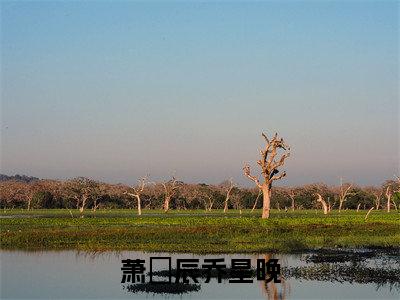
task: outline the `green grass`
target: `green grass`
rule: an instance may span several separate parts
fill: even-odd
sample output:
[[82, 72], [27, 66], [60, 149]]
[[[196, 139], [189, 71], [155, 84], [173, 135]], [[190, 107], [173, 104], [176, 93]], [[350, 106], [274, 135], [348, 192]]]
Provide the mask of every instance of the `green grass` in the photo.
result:
[[270, 219], [262, 221], [260, 210], [253, 213], [245, 209], [241, 215], [237, 211], [231, 210], [226, 214], [219, 210], [208, 213], [201, 211], [171, 211], [166, 214], [160, 211], [144, 210], [142, 216], [138, 217], [135, 210], [100, 210], [96, 212], [87, 211], [84, 218], [79, 218], [79, 213], [75, 210], [72, 217], [68, 210], [9, 210], [0, 212], [1, 234], [0, 232], [1, 249], [50, 250], [70, 249], [96, 251], [117, 250], [131, 250], [177, 252], [208, 253], [282, 252], [293, 252], [316, 248], [337, 247], [351, 248], [356, 247], [391, 247], [400, 248], [400, 214], [396, 212], [373, 211], [365, 222], [365, 211], [349, 211], [335, 212], [325, 217], [320, 211], [308, 210], [289, 212], [272, 210]]

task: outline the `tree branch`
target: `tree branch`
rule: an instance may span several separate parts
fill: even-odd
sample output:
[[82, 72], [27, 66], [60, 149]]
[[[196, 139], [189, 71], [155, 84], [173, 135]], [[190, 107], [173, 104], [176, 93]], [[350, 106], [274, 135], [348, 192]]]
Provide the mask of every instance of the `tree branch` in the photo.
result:
[[286, 172], [284, 170], [280, 175], [276, 175], [271, 178], [270, 181], [278, 180], [286, 176]]
[[255, 182], [255, 183], [261, 190], [262, 186], [259, 181], [257, 177], [256, 176], [252, 176], [251, 174], [250, 167], [248, 164], [245, 164], [243, 168], [244, 175], [254, 182]]

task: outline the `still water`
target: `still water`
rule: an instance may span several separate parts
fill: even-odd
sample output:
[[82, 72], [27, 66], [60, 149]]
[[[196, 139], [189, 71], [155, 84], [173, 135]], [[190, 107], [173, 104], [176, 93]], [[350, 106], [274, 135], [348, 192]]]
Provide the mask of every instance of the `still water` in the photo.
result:
[[[398, 253], [378, 253], [365, 251], [356, 254], [352, 252], [324, 253], [317, 252], [294, 255], [256, 255], [252, 254], [230, 255], [209, 255], [150, 253], [129, 251], [94, 253], [71, 251], [49, 251], [41, 252], [1, 251], [1, 299], [8, 299], [85, 299], [90, 298], [119, 299], [123, 298], [136, 299], [400, 299], [400, 259]], [[199, 259], [199, 267], [203, 264], [205, 259], [224, 258], [224, 263], [230, 268], [231, 259], [251, 259], [251, 267], [256, 268], [257, 259], [277, 259], [281, 267], [281, 283], [260, 281], [252, 274], [253, 283], [229, 283], [229, 278], [223, 278], [220, 284], [214, 276], [208, 284], [205, 277], [199, 278], [196, 285], [189, 276], [189, 284], [182, 285], [178, 295], [173, 287], [168, 290], [167, 283], [154, 289], [154, 285], [138, 285], [122, 284], [121, 259], [141, 259], [145, 261], [145, 281], [149, 282], [150, 257], [171, 257], [171, 268], [176, 270], [176, 259]], [[154, 260], [153, 270], [168, 269], [160, 260]], [[154, 278], [158, 280], [166, 280], [165, 274], [161, 272]], [[173, 276], [171, 282], [176, 282]]]

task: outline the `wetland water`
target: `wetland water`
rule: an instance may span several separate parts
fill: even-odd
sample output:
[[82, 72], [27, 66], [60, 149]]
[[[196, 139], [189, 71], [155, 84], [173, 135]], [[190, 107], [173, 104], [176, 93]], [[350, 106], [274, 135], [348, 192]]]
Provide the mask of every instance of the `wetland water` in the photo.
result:
[[[41, 252], [1, 251], [1, 299], [11, 299], [37, 298], [42, 299], [78, 299], [97, 298], [118, 299], [122, 298], [145, 299], [322, 299], [399, 299], [400, 291], [400, 258], [397, 252], [360, 251], [356, 253], [352, 251], [336, 251], [312, 252], [295, 255], [257, 255], [251, 254], [229, 255], [213, 255], [150, 253], [130, 251], [94, 253], [71, 251], [47, 251]], [[228, 278], [223, 278], [221, 283], [217, 283], [217, 278], [212, 277], [208, 284], [205, 277], [198, 278], [198, 284], [191, 282], [180, 285], [179, 292], [172, 285], [122, 284], [121, 259], [145, 259], [146, 274], [145, 281], [149, 282], [150, 257], [171, 257], [172, 282], [175, 282], [176, 259], [199, 259], [199, 267], [203, 264], [205, 259], [224, 258], [224, 262], [229, 269], [232, 259], [251, 259], [251, 265], [255, 269], [257, 259], [278, 259], [281, 267], [281, 283], [265, 282], [257, 279], [252, 272], [253, 283], [229, 283]], [[159, 271], [157, 279], [168, 278]], [[162, 269], [161, 265], [154, 264], [157, 268]]]

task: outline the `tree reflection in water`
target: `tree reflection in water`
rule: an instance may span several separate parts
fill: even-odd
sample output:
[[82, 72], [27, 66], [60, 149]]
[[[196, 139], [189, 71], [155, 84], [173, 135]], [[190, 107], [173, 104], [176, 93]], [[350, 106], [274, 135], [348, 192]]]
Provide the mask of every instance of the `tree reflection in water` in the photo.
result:
[[[376, 284], [376, 289], [385, 288], [394, 289], [400, 291], [400, 258], [396, 250], [392, 252], [376, 250], [338, 250], [326, 250], [312, 251], [302, 255], [298, 258], [295, 266], [289, 266], [287, 261], [280, 259], [281, 269], [280, 283], [266, 282], [270, 275], [266, 275], [266, 280], [262, 281], [258, 281], [262, 294], [266, 299], [271, 300], [286, 299], [292, 294], [290, 283], [291, 279], [313, 281], [320, 281], [341, 283]], [[181, 283], [175, 284], [176, 273], [176, 269], [171, 269], [172, 284], [153, 284], [149, 283], [141, 284], [132, 284], [123, 288], [129, 292], [135, 293], [174, 294], [182, 294], [196, 292], [200, 292], [202, 284], [185, 284]], [[221, 278], [225, 282], [230, 279], [230, 274], [231, 270], [228, 268]], [[167, 277], [169, 273], [168, 271], [153, 272], [153, 276]], [[205, 280], [207, 276], [207, 271], [199, 269], [197, 276]], [[212, 270], [211, 276], [216, 282], [218, 274], [216, 270]], [[257, 283], [256, 274], [256, 269], [251, 269], [251, 276]], [[262, 256], [266, 261], [272, 258], [272, 254], [266, 254]], [[203, 284], [203, 288], [207, 286], [207, 284]], [[255, 259], [261, 258], [257, 255]]]
[[[275, 283], [273, 280], [269, 282], [267, 281], [267, 277], [265, 281], [260, 281], [260, 285], [261, 287], [262, 293], [266, 299], [271, 300], [282, 300], [287, 298], [287, 297], [290, 293], [290, 285], [285, 279], [283, 276], [280, 276], [281, 283]], [[265, 254], [263, 259], [267, 262], [268, 260], [272, 258], [272, 254]], [[278, 286], [279, 284], [280, 288]]]

